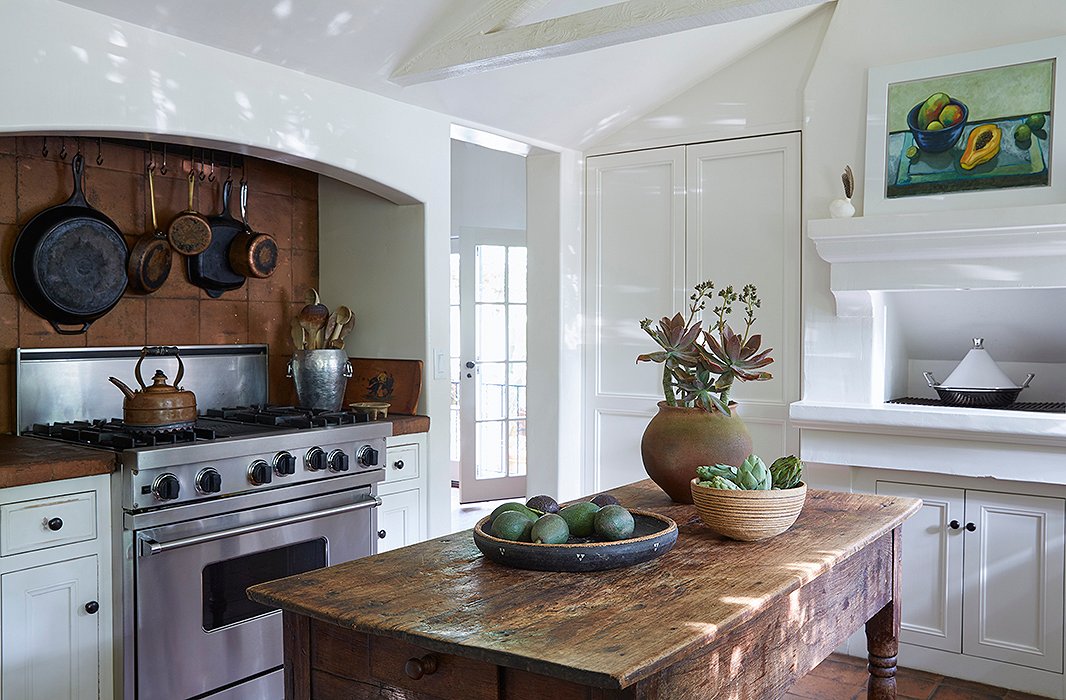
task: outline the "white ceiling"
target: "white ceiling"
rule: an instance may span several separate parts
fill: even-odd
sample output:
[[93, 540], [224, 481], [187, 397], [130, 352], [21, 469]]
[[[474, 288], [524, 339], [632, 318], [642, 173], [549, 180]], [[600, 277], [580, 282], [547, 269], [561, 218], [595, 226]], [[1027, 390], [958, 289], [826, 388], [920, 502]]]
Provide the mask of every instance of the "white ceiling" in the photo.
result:
[[[397, 67], [440, 39], [462, 30], [468, 19], [486, 5], [487, 0], [201, 0], [155, 0], [147, 3], [122, 0], [63, 0], [69, 4], [172, 35], [317, 76], [447, 114], [466, 121], [546, 145], [552, 144], [581, 150], [698, 83], [817, 10], [818, 4], [552, 58], [548, 58], [404, 87], [389, 80]], [[616, 4], [617, 0], [550, 0], [521, 19], [525, 24]]]

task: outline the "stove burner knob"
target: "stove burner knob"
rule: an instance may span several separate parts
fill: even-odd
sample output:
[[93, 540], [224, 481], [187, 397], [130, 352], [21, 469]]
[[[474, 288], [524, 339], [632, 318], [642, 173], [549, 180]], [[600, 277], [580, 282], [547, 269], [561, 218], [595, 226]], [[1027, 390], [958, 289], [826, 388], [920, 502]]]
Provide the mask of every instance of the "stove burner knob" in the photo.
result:
[[316, 446], [309, 449], [305, 456], [305, 461], [307, 469], [311, 471], [317, 471], [326, 469], [328, 465], [328, 461], [326, 453], [319, 447]]
[[195, 480], [197, 490], [204, 494], [220, 493], [222, 486], [222, 477], [215, 469], [210, 467], [204, 469], [199, 472]]
[[[276, 474], [280, 476], [286, 476], [295, 474], [297, 461], [295, 457], [290, 453], [286, 451], [281, 451], [274, 456], [273, 463], [273, 467]], [[268, 479], [263, 483], [269, 483]]]
[[365, 445], [359, 449], [357, 456], [357, 461], [361, 467], [371, 467], [379, 465], [379, 451], [367, 445]]
[[152, 487], [152, 491], [159, 500], [173, 500], [178, 498], [180, 493], [180, 483], [177, 477], [169, 473], [165, 473], [156, 478]]
[[331, 472], [344, 472], [349, 470], [349, 456], [342, 450], [336, 449], [329, 452], [328, 463], [328, 467]]
[[249, 481], [254, 485], [262, 485], [271, 483], [273, 475], [273, 469], [265, 460], [256, 460], [249, 466], [248, 471]]

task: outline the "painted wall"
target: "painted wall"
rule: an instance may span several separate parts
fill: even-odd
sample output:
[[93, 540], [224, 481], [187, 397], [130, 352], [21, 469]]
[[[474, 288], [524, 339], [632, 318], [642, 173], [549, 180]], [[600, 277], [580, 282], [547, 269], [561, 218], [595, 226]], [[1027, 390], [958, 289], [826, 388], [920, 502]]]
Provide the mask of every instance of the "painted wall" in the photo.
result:
[[459, 237], [462, 227], [526, 230], [526, 158], [514, 154], [495, 150], [453, 139], [451, 148], [452, 156], [451, 176], [452, 236]]
[[[362, 188], [403, 205], [422, 204], [424, 237], [415, 250], [398, 252], [414, 256], [425, 280], [424, 315], [411, 317], [423, 327], [424, 346], [414, 351], [428, 359], [434, 346], [446, 350], [448, 344], [447, 267], [431, 261], [447, 261], [450, 220], [450, 119], [445, 115], [410, 106], [355, 89], [141, 28], [52, 0], [8, 0], [0, 5], [0, 24], [7, 28], [7, 38], [0, 46], [0, 93], [11, 97], [0, 102], [0, 133], [60, 132], [131, 136], [168, 135], [168, 140], [213, 145], [295, 165]], [[430, 534], [441, 534], [449, 522], [447, 423], [449, 386], [447, 380], [426, 379], [423, 402], [432, 420], [429, 443]], [[366, 294], [366, 304], [390, 304], [388, 296], [372, 290]], [[322, 286], [333, 290], [333, 279], [322, 277]]]
[[693, 143], [796, 130], [803, 127], [803, 89], [834, 8], [830, 4], [766, 42], [696, 86], [596, 143], [586, 154], [590, 155], [685, 143]]

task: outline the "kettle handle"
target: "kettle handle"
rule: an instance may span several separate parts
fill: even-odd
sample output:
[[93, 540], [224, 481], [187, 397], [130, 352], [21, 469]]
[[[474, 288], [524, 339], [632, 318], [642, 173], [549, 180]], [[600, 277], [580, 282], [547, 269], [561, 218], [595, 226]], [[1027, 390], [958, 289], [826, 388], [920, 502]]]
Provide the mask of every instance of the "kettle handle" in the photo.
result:
[[180, 382], [184, 374], [184, 366], [177, 346], [144, 346], [135, 367], [135, 376], [141, 388], [145, 390], [146, 386], [141, 373], [141, 366], [146, 356], [161, 356], [172, 355], [178, 360], [178, 370], [173, 382], [174, 388], [179, 388]]

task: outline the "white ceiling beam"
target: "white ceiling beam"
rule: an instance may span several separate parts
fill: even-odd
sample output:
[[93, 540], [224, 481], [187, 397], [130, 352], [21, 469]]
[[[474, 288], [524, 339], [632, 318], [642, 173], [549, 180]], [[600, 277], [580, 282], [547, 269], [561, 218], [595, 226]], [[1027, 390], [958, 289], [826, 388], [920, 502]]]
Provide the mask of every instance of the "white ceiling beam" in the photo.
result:
[[545, 4], [546, 0], [496, 0], [487, 4], [458, 29], [410, 59], [393, 73], [389, 80], [400, 85], [410, 85], [470, 74], [550, 57], [562, 56], [696, 28], [834, 1], [830, 0], [630, 0], [596, 9], [526, 25], [520, 25], [520, 19]]

